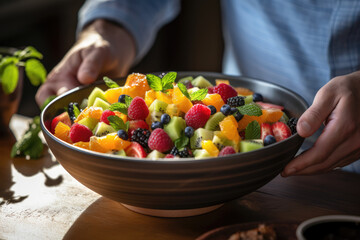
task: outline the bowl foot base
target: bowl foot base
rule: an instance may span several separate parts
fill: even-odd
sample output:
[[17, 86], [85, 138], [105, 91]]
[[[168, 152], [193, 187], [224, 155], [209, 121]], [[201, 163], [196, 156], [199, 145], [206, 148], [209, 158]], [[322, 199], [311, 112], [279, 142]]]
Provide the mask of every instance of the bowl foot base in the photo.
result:
[[154, 216], [159, 217], [172, 217], [170, 218], [185, 217], [194, 216], [204, 214], [215, 210], [223, 206], [223, 203], [207, 207], [191, 209], [170, 210], [156, 209], [151, 209], [138, 207], [125, 204], [122, 203], [122, 205], [132, 211], [146, 215]]

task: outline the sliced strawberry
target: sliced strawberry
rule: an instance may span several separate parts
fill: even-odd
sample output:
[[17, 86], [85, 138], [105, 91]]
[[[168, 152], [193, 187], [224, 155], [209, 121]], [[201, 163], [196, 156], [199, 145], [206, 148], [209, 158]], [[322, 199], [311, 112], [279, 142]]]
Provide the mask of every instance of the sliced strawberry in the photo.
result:
[[146, 151], [143, 148], [140, 144], [136, 142], [132, 142], [125, 150], [126, 156], [140, 158], [145, 158], [147, 155]]
[[267, 103], [259, 101], [255, 103], [261, 106], [261, 108], [266, 109], [277, 109], [284, 110], [284, 107], [282, 106], [270, 103]]
[[291, 131], [289, 127], [285, 123], [281, 122], [277, 122], [273, 124], [272, 125], [272, 130], [274, 134], [274, 136], [277, 142], [281, 141], [291, 136]]
[[57, 116], [52, 120], [51, 125], [50, 131], [54, 134], [55, 132], [55, 128], [59, 121], [60, 121], [69, 126], [70, 128], [71, 126], [71, 121], [68, 113], [67, 111]]
[[264, 140], [267, 135], [274, 135], [273, 131], [272, 130], [272, 126], [268, 123], [262, 123], [260, 127], [261, 127], [261, 139]]

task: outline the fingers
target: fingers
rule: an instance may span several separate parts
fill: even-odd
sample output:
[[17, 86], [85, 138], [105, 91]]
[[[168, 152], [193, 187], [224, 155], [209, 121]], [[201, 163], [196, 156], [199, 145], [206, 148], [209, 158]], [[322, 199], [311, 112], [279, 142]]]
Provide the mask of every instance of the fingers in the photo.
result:
[[[105, 54], [102, 50], [102, 48], [98, 49], [96, 49], [88, 54], [84, 56], [82, 56], [83, 60], [79, 68], [77, 73], [77, 77], [78, 81], [82, 84], [89, 84], [95, 81], [98, 77], [103, 67], [104, 63]], [[83, 55], [86, 53], [82, 53]]]

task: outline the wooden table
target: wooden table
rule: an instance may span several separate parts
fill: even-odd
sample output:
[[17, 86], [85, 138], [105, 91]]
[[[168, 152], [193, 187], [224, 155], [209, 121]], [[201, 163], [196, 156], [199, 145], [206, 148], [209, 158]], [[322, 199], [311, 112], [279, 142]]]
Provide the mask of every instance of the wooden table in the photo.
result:
[[26, 128], [27, 118], [15, 115], [12, 120], [11, 125], [14, 135], [0, 137], [0, 239], [175, 239], [194, 239], [200, 235], [212, 229], [230, 224], [258, 221], [283, 222], [291, 222], [298, 223], [309, 218], [323, 215], [336, 214], [343, 214], [360, 215], [360, 175], [338, 171], [320, 175], [283, 178], [279, 176], [269, 183], [255, 192], [226, 204], [213, 212], [199, 216], [180, 218], [160, 218], [142, 215], [129, 210], [118, 203], [100, 196], [83, 186], [70, 176], [46, 149], [42, 158], [37, 160], [27, 160], [23, 158], [10, 159], [10, 150], [15, 140]]

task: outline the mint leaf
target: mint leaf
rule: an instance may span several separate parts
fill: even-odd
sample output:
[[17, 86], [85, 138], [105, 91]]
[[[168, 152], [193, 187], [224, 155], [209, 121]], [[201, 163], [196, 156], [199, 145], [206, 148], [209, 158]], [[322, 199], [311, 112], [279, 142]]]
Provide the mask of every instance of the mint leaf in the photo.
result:
[[130, 106], [131, 102], [133, 99], [133, 98], [127, 95], [125, 97], [125, 104], [127, 108]]
[[47, 72], [43, 65], [39, 60], [35, 59], [30, 59], [25, 62], [25, 70], [26, 74], [30, 81], [33, 86], [38, 86], [43, 83], [45, 82], [46, 78]]
[[175, 140], [174, 144], [176, 148], [180, 150], [181, 149], [187, 146], [189, 142], [189, 138], [184, 135], [181, 136], [181, 137]]
[[179, 83], [177, 84], [181, 92], [190, 100], [191, 100], [191, 98], [189, 94], [185, 85], [181, 83]]
[[105, 76], [104, 78], [103, 76], [103, 80], [107, 86], [107, 87], [111, 88], [115, 88], [120, 87], [116, 82], [109, 78]]
[[177, 73], [175, 72], [168, 72], [167, 74], [163, 76], [161, 81], [162, 83], [162, 90], [164, 91], [170, 89], [174, 88], [173, 87], [173, 83], [175, 82], [177, 75]]
[[162, 85], [162, 81], [161, 78], [152, 74], [148, 74], [146, 75], [147, 81], [148, 83], [151, 88], [156, 91], [162, 91], [163, 89]]
[[115, 115], [112, 115], [107, 118], [108, 119], [111, 126], [117, 131], [122, 129], [123, 130], [128, 131], [129, 124], [125, 124], [121, 118]]
[[237, 108], [242, 115], [256, 116], [260, 116], [262, 115], [262, 111], [260, 107], [258, 105], [254, 104], [245, 104], [245, 105], [238, 107]]
[[0, 74], [0, 79], [2, 86], [3, 90], [5, 93], [6, 94], [10, 94], [14, 92], [16, 88], [18, 81], [19, 74], [18, 67], [14, 64], [8, 64], [2, 70]]
[[193, 101], [199, 101], [203, 100], [206, 96], [208, 92], [208, 89], [206, 88], [202, 89], [201, 89], [190, 94], [190, 100]]
[[260, 125], [257, 121], [253, 120], [255, 121], [250, 122], [247, 126], [245, 130], [245, 138], [246, 140], [251, 139], [260, 139], [261, 135], [261, 132]]
[[127, 105], [123, 103], [117, 102], [118, 103], [114, 103], [110, 105], [109, 110], [114, 111], [118, 111], [126, 115], [128, 114], [128, 107]]

